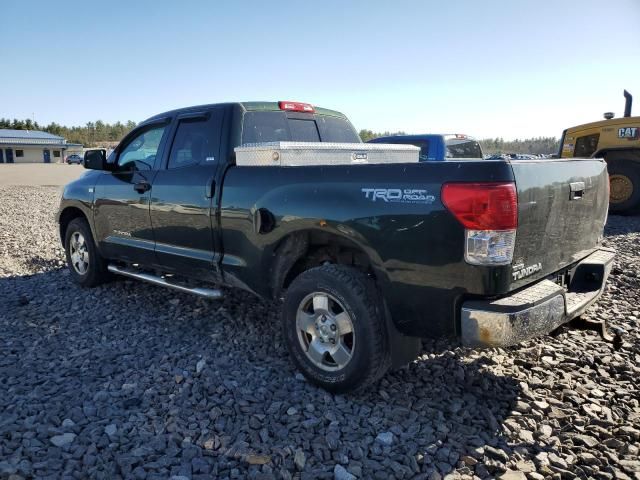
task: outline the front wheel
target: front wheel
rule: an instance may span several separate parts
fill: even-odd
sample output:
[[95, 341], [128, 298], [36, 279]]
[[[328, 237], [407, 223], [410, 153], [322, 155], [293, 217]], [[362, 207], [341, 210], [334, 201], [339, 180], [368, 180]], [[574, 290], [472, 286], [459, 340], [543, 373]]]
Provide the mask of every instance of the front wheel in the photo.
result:
[[65, 250], [68, 267], [72, 278], [79, 285], [85, 287], [93, 287], [105, 282], [109, 277], [106, 260], [102, 258], [97, 249], [88, 223], [83, 218], [76, 218], [69, 223], [65, 233]]
[[389, 346], [385, 325], [384, 310], [373, 281], [360, 271], [342, 265], [326, 265], [306, 271], [293, 280], [287, 291], [283, 308], [283, 320], [284, 338], [293, 361], [307, 379], [326, 390], [337, 393], [364, 388], [376, 381], [388, 370], [390, 363]]

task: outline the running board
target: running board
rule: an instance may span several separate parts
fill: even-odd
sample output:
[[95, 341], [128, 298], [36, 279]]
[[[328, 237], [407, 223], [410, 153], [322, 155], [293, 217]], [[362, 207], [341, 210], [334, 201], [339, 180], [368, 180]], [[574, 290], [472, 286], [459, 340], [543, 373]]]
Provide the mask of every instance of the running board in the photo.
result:
[[131, 269], [125, 268], [110, 264], [107, 271], [117, 274], [144, 281], [156, 285], [167, 287], [181, 292], [194, 294], [201, 297], [214, 300], [223, 298], [222, 290], [218, 289], [214, 289], [197, 287], [194, 288], [172, 283], [161, 277], [153, 274], [136, 271]]

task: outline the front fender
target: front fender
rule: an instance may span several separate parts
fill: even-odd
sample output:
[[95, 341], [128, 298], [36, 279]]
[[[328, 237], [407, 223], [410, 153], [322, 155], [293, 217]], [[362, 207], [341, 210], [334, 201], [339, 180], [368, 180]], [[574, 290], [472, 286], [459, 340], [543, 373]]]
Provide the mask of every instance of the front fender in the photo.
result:
[[95, 244], [99, 244], [95, 234], [93, 214], [93, 207], [95, 186], [100, 173], [96, 171], [90, 171], [78, 179], [70, 183], [65, 186], [62, 193], [58, 210], [56, 214], [56, 221], [59, 226], [59, 232], [61, 240], [64, 244], [64, 233], [62, 227], [65, 223], [68, 223], [68, 217], [77, 216], [79, 212], [87, 219], [93, 235]]

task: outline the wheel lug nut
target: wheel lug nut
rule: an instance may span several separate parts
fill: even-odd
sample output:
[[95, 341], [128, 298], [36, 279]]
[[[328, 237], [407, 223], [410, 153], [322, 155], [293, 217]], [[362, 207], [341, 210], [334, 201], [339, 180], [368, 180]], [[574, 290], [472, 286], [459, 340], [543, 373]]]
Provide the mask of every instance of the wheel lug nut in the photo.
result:
[[321, 318], [322, 323], [323, 322], [326, 322], [326, 316], [323, 315]]
[[331, 328], [332, 331], [335, 331], [336, 329], [336, 325], [334, 324], [332, 324], [330, 328]]
[[330, 343], [335, 344], [335, 339], [331, 338], [333, 339], [330, 339]]

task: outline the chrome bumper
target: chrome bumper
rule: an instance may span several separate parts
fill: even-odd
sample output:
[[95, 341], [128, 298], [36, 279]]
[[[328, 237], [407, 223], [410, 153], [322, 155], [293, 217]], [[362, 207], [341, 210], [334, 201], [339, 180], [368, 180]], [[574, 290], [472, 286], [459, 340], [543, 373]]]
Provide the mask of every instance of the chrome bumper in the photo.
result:
[[510, 346], [531, 338], [549, 333], [561, 325], [580, 315], [601, 296], [613, 264], [615, 252], [607, 249], [599, 249], [581, 261], [574, 267], [570, 284], [568, 290], [549, 280], [544, 280], [511, 295], [495, 300], [473, 300], [463, 303], [461, 313], [461, 337], [463, 345], [481, 347]]

